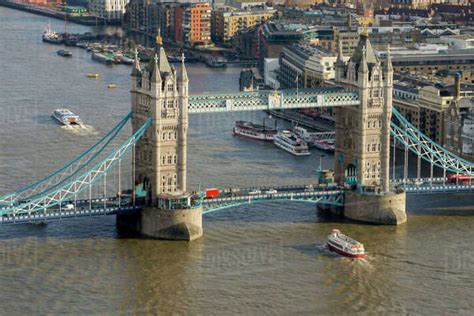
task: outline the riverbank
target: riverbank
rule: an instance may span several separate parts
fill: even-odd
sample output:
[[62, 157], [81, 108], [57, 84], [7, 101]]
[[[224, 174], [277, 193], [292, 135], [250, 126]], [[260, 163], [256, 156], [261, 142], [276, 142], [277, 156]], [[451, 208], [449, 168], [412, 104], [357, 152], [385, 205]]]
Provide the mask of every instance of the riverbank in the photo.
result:
[[63, 20], [66, 18], [68, 22], [70, 22], [88, 26], [94, 26], [98, 24], [104, 24], [102, 20], [95, 17], [91, 15], [72, 15], [62, 11], [59, 11], [45, 7], [43, 7], [26, 3], [21, 3], [13, 1], [7, 0], [0, 0], [0, 6], [6, 7], [31, 13], [45, 16], [57, 19]]
[[278, 110], [268, 110], [267, 112], [273, 116], [293, 123], [319, 131], [324, 132], [334, 132], [335, 128], [334, 122], [332, 122], [318, 118], [312, 118], [305, 115], [299, 113], [295, 110], [286, 110], [282, 111]]

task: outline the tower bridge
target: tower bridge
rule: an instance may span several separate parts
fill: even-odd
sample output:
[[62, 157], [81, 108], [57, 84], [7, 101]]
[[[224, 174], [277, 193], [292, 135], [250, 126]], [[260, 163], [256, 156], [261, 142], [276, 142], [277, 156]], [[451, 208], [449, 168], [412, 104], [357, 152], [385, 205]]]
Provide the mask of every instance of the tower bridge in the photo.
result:
[[[471, 184], [448, 185], [444, 182], [421, 186], [403, 182], [396, 190], [390, 179], [390, 144], [403, 144], [405, 148], [431, 164], [431, 178], [434, 165], [450, 172], [473, 176], [473, 164], [452, 154], [422, 134], [392, 107], [392, 84], [393, 71], [390, 55], [383, 62], [376, 56], [367, 36], [362, 35], [354, 54], [347, 63], [339, 50], [336, 66], [336, 83], [339, 87], [293, 90], [189, 94], [189, 80], [183, 58], [180, 70], [169, 64], [165, 51], [161, 46], [153, 59], [143, 68], [136, 56], [132, 71], [131, 112], [114, 128], [88, 150], [47, 177], [27, 187], [0, 197], [1, 223], [14, 223], [100, 215], [117, 215], [117, 229], [156, 238], [194, 240], [202, 235], [202, 214], [246, 204], [272, 200], [302, 201], [327, 207], [327, 211], [335, 211], [355, 220], [384, 224], [400, 224], [406, 222], [405, 193], [468, 191], [474, 189]], [[189, 114], [221, 112], [323, 107], [336, 107], [336, 144], [334, 168], [337, 188], [327, 188], [311, 184], [300, 188], [280, 187], [277, 192], [269, 190], [258, 194], [245, 190], [211, 199], [203, 199], [199, 194], [187, 192], [187, 141]], [[128, 194], [121, 186], [122, 176], [121, 167], [126, 153], [131, 153], [133, 186]], [[116, 148], [111, 148], [112, 141], [129, 120], [132, 124], [133, 134]], [[107, 191], [112, 168], [118, 169], [118, 196]], [[93, 187], [100, 191], [93, 194]]]

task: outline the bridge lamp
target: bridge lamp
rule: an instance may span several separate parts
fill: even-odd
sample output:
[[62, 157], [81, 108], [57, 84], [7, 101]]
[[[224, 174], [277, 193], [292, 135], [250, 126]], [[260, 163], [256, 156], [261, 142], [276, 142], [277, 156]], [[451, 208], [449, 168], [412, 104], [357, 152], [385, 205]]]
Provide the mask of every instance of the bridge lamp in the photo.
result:
[[327, 155], [322, 154], [320, 155], [319, 156], [319, 172], [322, 172], [322, 158], [326, 156]]

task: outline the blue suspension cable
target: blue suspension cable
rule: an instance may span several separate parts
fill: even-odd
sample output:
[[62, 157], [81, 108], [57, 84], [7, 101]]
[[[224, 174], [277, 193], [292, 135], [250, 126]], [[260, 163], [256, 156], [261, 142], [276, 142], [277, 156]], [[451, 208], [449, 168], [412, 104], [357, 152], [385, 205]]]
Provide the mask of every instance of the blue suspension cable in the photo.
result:
[[109, 137], [113, 133], [118, 130], [121, 130], [131, 117], [133, 113], [129, 112], [125, 118], [123, 119], [111, 130], [87, 150], [72, 160], [56, 171], [47, 176], [40, 180], [28, 186], [18, 190], [14, 192], [0, 197], [0, 201], [4, 200], [4, 201], [12, 197], [12, 200], [12, 202], [17, 200], [14, 196], [18, 195], [38, 186], [43, 183], [62, 172], [75, 163], [91, 152]]

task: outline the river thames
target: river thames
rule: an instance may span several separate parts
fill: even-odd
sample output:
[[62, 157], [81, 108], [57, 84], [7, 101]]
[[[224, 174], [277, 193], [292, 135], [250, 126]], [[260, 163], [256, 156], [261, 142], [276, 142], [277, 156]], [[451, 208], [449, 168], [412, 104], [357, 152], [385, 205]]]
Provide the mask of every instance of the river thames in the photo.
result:
[[[411, 197], [407, 223], [398, 227], [369, 225], [321, 218], [311, 204], [269, 202], [241, 207], [203, 216], [204, 237], [192, 243], [120, 238], [116, 232], [114, 216], [56, 221], [45, 226], [27, 225], [0, 226], [0, 283], [1, 315], [44, 314], [237, 314], [355, 314], [444, 314], [457, 313], [472, 314], [474, 307], [471, 297], [474, 289], [474, 212], [464, 206], [473, 197], [468, 195], [450, 195], [455, 206], [449, 210], [433, 207], [422, 209], [424, 201], [434, 204], [446, 197], [439, 196], [417, 201]], [[73, 57], [67, 60], [56, 55], [57, 46], [41, 43], [41, 33], [48, 22], [47, 18], [0, 7], [0, 196], [50, 173], [83, 151], [96, 141], [130, 111], [130, 66], [107, 67], [91, 60], [90, 52], [70, 47]], [[269, 184], [293, 184], [313, 181], [319, 162], [319, 153], [315, 151], [308, 157], [292, 157], [269, 144], [254, 143], [232, 136], [232, 126], [237, 119], [260, 121], [265, 113], [191, 114], [188, 142], [188, 179], [190, 187], [238, 187]], [[237, 90], [240, 67], [212, 70], [198, 64], [189, 64], [190, 92]], [[326, 250], [324, 243], [331, 229], [336, 227], [365, 244], [369, 258], [357, 261], [339, 257]], [[51, 111], [61, 107], [71, 108], [87, 123], [88, 129], [76, 134], [62, 128], [50, 118]], [[90, 31], [88, 27], [69, 25], [68, 30], [74, 32]], [[325, 155], [322, 167], [332, 167], [332, 156]], [[99, 80], [87, 78], [87, 73], [98, 71], [101, 75]], [[51, 20], [53, 27], [60, 32], [62, 21]], [[117, 89], [107, 89], [109, 83], [117, 83]]]

